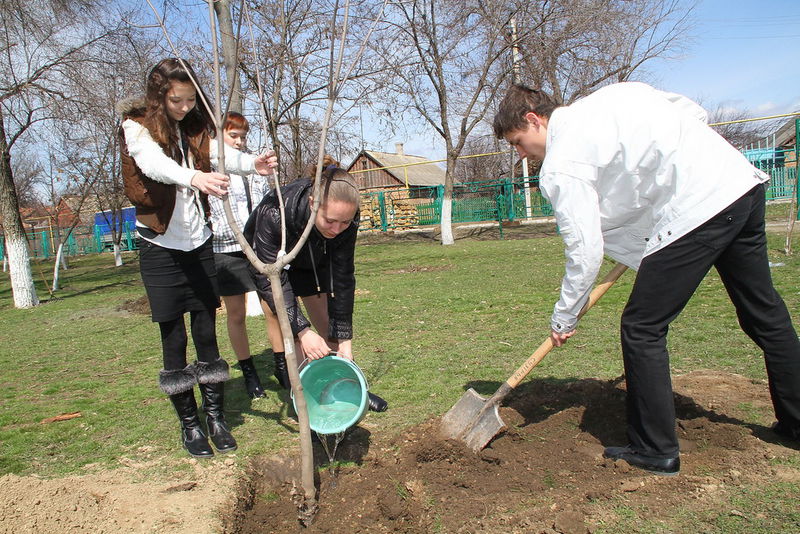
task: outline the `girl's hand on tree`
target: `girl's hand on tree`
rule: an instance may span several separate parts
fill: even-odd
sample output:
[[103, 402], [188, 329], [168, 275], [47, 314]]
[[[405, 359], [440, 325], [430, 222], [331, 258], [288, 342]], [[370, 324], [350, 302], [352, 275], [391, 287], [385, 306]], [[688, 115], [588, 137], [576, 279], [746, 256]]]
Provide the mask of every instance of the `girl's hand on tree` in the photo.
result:
[[298, 334], [299, 343], [305, 357], [311, 360], [319, 359], [328, 355], [332, 351], [323, 338], [309, 328], [306, 328]]
[[255, 170], [261, 175], [270, 175], [274, 173], [278, 165], [276, 156], [274, 150], [270, 150], [258, 156], [257, 156], [254, 162]]
[[192, 178], [190, 185], [203, 193], [221, 198], [227, 194], [230, 180], [228, 176], [215, 172], [197, 172]]

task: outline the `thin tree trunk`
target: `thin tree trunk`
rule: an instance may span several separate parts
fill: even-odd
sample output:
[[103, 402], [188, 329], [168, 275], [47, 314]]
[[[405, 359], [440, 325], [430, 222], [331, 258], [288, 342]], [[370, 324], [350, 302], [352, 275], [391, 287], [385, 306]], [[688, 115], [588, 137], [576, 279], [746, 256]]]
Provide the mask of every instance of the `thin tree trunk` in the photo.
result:
[[11, 166], [9, 149], [4, 128], [2, 109], [0, 109], [0, 215], [2, 215], [6, 248], [9, 265], [13, 298], [15, 307], [20, 308], [30, 308], [39, 304], [32, 276], [27, 243], [19, 211], [19, 206], [13, 179], [13, 172]]
[[313, 520], [318, 510], [319, 506], [316, 496], [313, 462], [304, 461], [308, 458], [313, 458], [313, 453], [307, 407], [302, 384], [299, 376], [297, 356], [295, 349], [294, 339], [286, 310], [286, 305], [281, 286], [280, 269], [276, 270], [273, 265], [269, 272], [268, 277], [273, 290], [273, 296], [281, 331], [283, 335], [284, 348], [299, 426], [301, 453], [301, 481], [303, 496], [295, 487], [294, 492], [294, 500], [298, 510], [298, 517], [304, 526], [308, 526]]
[[227, 86], [231, 92], [231, 96], [228, 105], [228, 109], [242, 114], [242, 98], [241, 83], [237, 68], [237, 57], [238, 43], [235, 35], [233, 29], [230, 5], [229, 0], [214, 0], [213, 4], [217, 17], [220, 35], [221, 39], [223, 62], [225, 69], [227, 82]]
[[[789, 211], [789, 216], [787, 224], [787, 231], [784, 252], [787, 256], [792, 254], [792, 244], [793, 232], [797, 215], [797, 190], [795, 190]], [[796, 177], [795, 188], [797, 187], [797, 179]]]
[[440, 226], [441, 234], [441, 241], [442, 245], [454, 245], [454, 237], [452, 227], [453, 183], [453, 171], [457, 160], [450, 161], [448, 157], [447, 167], [442, 205]]
[[56, 260], [54, 266], [53, 281], [52, 288], [53, 292], [58, 291], [59, 289], [59, 271], [63, 257], [63, 243], [59, 243], [56, 256]]

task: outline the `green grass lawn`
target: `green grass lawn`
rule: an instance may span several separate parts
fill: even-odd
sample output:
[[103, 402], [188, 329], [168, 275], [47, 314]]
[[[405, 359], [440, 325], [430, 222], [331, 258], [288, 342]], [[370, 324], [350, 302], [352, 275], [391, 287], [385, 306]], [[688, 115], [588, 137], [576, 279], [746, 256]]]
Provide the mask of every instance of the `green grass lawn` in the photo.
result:
[[[114, 268], [111, 254], [73, 258], [70, 269], [62, 273], [62, 289], [50, 299], [41, 276], [52, 277], [52, 263], [33, 264], [33, 270], [42, 304], [34, 309], [14, 310], [8, 273], [0, 274], [0, 472], [54, 476], [116, 466], [122, 457], [134, 460], [183, 458], [178, 442], [178, 424], [169, 402], [156, 385], [162, 360], [157, 326], [146, 316], [123, 313], [118, 307], [143, 295], [135, 253], [129, 253], [122, 268]], [[548, 333], [549, 319], [563, 272], [563, 245], [559, 237], [498, 241], [459, 240], [454, 246], [408, 242], [358, 246], [354, 352], [374, 391], [388, 399], [392, 408], [384, 414], [368, 414], [364, 426], [372, 432], [394, 432], [449, 409], [470, 384], [483, 393], [490, 393], [530, 355]], [[671, 331], [672, 366], [676, 374], [706, 367], [765, 379], [761, 354], [738, 328], [735, 314], [716, 273], [712, 271]], [[566, 380], [588, 377], [613, 378], [623, 373], [617, 332], [619, 317], [635, 273], [628, 272], [585, 318], [571, 343], [548, 356], [532, 374]], [[296, 441], [296, 428], [285, 423], [286, 397], [264, 366], [271, 359], [261, 318], [249, 318], [251, 344], [269, 396], [253, 403], [246, 397], [240, 372], [233, 368], [226, 405], [242, 457], [276, 451]], [[776, 233], [770, 237], [771, 260], [785, 264], [773, 270], [775, 282], [792, 312], [800, 307], [800, 252], [790, 257], [783, 255], [784, 233]], [[223, 357], [234, 363], [222, 317], [218, 319], [218, 334]], [[41, 423], [42, 419], [70, 412], [81, 412], [81, 417], [62, 422]]]

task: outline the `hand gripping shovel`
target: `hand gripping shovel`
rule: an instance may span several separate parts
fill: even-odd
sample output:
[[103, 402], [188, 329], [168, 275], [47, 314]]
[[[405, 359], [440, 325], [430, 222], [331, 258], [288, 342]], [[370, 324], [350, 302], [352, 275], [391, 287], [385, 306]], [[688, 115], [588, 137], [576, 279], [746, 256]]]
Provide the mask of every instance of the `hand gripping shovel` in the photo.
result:
[[[506, 427], [499, 414], [498, 407], [507, 394], [519, 384], [530, 372], [554, 347], [549, 335], [528, 360], [523, 363], [505, 383], [501, 385], [494, 395], [488, 399], [479, 395], [474, 389], [470, 388], [462, 397], [442, 418], [442, 433], [445, 438], [462, 440], [475, 452], [482, 450], [494, 436]], [[578, 318], [582, 317], [628, 268], [618, 263], [592, 291], [588, 301], [579, 313]]]

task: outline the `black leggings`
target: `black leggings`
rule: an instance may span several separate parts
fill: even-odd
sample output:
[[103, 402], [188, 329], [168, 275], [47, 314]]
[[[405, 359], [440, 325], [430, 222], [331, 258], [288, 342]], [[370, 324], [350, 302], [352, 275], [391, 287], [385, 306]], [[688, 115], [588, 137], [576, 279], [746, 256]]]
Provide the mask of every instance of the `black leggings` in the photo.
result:
[[[185, 368], [187, 364], [186, 352], [187, 346], [187, 335], [183, 315], [175, 319], [158, 323], [160, 327], [164, 365], [164, 370], [177, 370]], [[215, 310], [190, 311], [191, 332], [198, 360], [204, 362], [212, 362], [220, 358], [215, 331]]]

